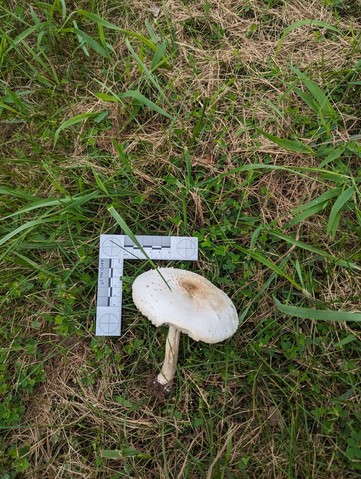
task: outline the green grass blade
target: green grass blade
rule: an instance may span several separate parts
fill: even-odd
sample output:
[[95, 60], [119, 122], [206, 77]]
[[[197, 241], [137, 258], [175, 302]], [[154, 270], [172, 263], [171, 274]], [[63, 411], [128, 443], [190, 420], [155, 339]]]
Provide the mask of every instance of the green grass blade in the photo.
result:
[[267, 233], [272, 235], [295, 246], [307, 251], [311, 252], [319, 256], [324, 258], [337, 265], [347, 268], [356, 270], [361, 271], [361, 266], [353, 262], [340, 259], [330, 254], [315, 247], [309, 245], [292, 237], [276, 231], [268, 230], [267, 229]]
[[11, 50], [17, 45], [22, 42], [29, 36], [38, 31], [46, 26], [46, 22], [45, 24], [37, 24], [30, 27], [25, 30], [21, 33], [13, 40], [9, 39], [11, 44], [11, 45], [7, 51], [6, 54], [8, 54], [10, 50]]
[[12, 103], [18, 107], [20, 111], [24, 110], [24, 103], [19, 97], [24, 96], [22, 95], [27, 95], [32, 92], [29, 90], [22, 91], [18, 92], [15, 94], [4, 82], [0, 81], [2, 85], [2, 87], [5, 91], [8, 96], [3, 98], [3, 100], [9, 102], [7, 103]]
[[302, 291], [305, 295], [310, 296], [308, 292], [304, 288], [274, 263], [270, 260], [259, 253], [242, 247], [237, 244], [237, 248], [244, 253], [262, 264], [278, 275], [284, 278], [298, 290]]
[[117, 96], [99, 92], [100, 93], [95, 93], [95, 96], [100, 99], [107, 102], [119, 102], [119, 98]]
[[20, 209], [4, 217], [0, 218], [0, 222], [16, 216], [27, 213], [33, 210], [42, 208], [47, 207], [57, 206], [62, 204], [64, 205], [68, 203], [71, 198], [67, 198], [63, 200], [41, 200], [30, 205], [26, 207]]
[[329, 200], [339, 195], [341, 191], [341, 187], [336, 187], [332, 189], [325, 192], [316, 198], [309, 202], [295, 209], [292, 213], [297, 215], [293, 219], [286, 224], [286, 227], [292, 226], [299, 223], [304, 220], [313, 215], [321, 211], [327, 207]]
[[134, 99], [141, 104], [162, 115], [168, 118], [173, 120], [174, 119], [170, 114], [150, 100], [137, 90], [129, 90], [119, 95], [121, 99], [129, 98], [133, 98]]
[[29, 221], [30, 222], [25, 223], [19, 227], [9, 233], [0, 239], [0, 246], [4, 244], [10, 240], [12, 238], [22, 232], [33, 228], [39, 225], [50, 222], [54, 222], [54, 218], [46, 218], [48, 219], [41, 218], [41, 219]]
[[152, 40], [154, 44], [157, 44], [159, 41], [158, 35], [156, 33], [148, 20], [146, 20], [145, 23], [146, 28], [150, 38]]
[[60, 133], [64, 130], [79, 123], [81, 123], [90, 118], [94, 118], [104, 112], [90, 112], [88, 113], [83, 113], [75, 116], [67, 120], [60, 125], [56, 131], [54, 135], [54, 148], [59, 138]]
[[345, 144], [335, 149], [329, 153], [325, 159], [320, 163], [319, 167], [322, 168], [329, 163], [339, 158], [343, 154], [346, 149], [347, 145]]
[[278, 42], [276, 48], [276, 54], [278, 54], [281, 48], [283, 42], [285, 38], [288, 34], [294, 30], [304, 26], [316, 26], [327, 29], [333, 31], [337, 33], [340, 33], [339, 29], [323, 21], [310, 19], [304, 19], [306, 20], [301, 20], [295, 22], [289, 26], [283, 31], [279, 41]]
[[168, 61], [168, 59], [166, 53], [168, 43], [169, 42], [165, 41], [158, 46], [157, 45], [157, 49], [154, 53], [151, 63], [151, 71], [154, 71], [162, 65], [166, 65]]
[[347, 336], [340, 341], [336, 343], [334, 343], [334, 347], [337, 348], [344, 346], [350, 343], [358, 340], [357, 336], [351, 334]]
[[153, 42], [142, 35], [135, 32], [123, 29], [107, 21], [95, 14], [88, 12], [84, 10], [78, 10], [77, 13], [82, 15], [87, 18], [109, 29], [115, 30], [131, 37], [137, 38], [139, 40], [152, 50], [155, 51], [157, 50], [157, 46]]
[[328, 203], [327, 201], [324, 202], [314, 206], [306, 209], [301, 213], [297, 215], [290, 221], [285, 225], [285, 227], [289, 227], [293, 226], [318, 213], [326, 208]]
[[4, 186], [0, 187], [0, 194], [3, 195], [7, 195], [16, 197], [22, 199], [26, 201], [33, 201], [40, 200], [40, 198], [32, 195], [22, 190], [16, 189], [15, 189], [8, 187]]
[[142, 252], [154, 269], [156, 269], [163, 280], [169, 289], [171, 289], [167, 282], [163, 276], [159, 271], [157, 266], [149, 256], [137, 239], [135, 235], [121, 216], [115, 209], [113, 206], [109, 206], [107, 209], [112, 216], [124, 232], [137, 246]]
[[104, 84], [96, 80], [102, 87], [108, 90], [108, 92], [112, 95], [108, 95], [103, 93], [97, 93], [96, 95], [97, 97], [106, 101], [120, 101], [124, 106], [123, 100], [127, 98], [132, 98], [136, 100], [137, 104], [133, 106], [133, 110], [130, 116], [123, 127], [123, 128], [134, 119], [137, 115], [141, 107], [145, 106], [162, 115], [165, 116], [173, 121], [176, 120], [170, 114], [163, 109], [147, 98], [138, 90], [128, 90], [121, 94], [117, 94]]
[[92, 166], [92, 172], [98, 186], [107, 196], [111, 196], [109, 192], [104, 183], [94, 168]]
[[149, 459], [153, 456], [149, 455], [151, 454], [143, 453], [134, 448], [130, 447], [126, 447], [120, 450], [101, 450], [100, 453], [101, 457], [107, 459], [111, 459], [118, 460], [123, 459], [129, 457], [134, 457], [142, 459]]
[[285, 139], [279, 137], [268, 133], [260, 129], [257, 129], [263, 136], [270, 140], [274, 143], [282, 147], [283, 148], [297, 153], [306, 154], [308, 153], [315, 154], [314, 150], [310, 147], [297, 140], [293, 140]]
[[188, 149], [185, 149], [184, 154], [185, 163], [186, 167], [186, 194], [188, 194], [193, 184], [192, 171], [192, 165], [190, 155]]
[[[5, 103], [4, 104], [1, 100], [0, 102], [0, 109], [4, 109], [16, 114], [19, 114], [18, 111], [11, 107]], [[1, 110], [0, 113], [1, 115]]]
[[16, 263], [19, 264], [24, 265], [31, 269], [35, 271], [39, 271], [46, 275], [46, 276], [50, 276], [56, 278], [57, 276], [56, 274], [44, 268], [40, 265], [29, 258], [25, 256], [18, 252], [14, 251], [14, 253], [17, 258]]
[[67, 13], [67, 9], [65, 0], [59, 0], [60, 2], [61, 7], [61, 11], [62, 19], [64, 20], [66, 17]]
[[[49, 200], [50, 199], [36, 201], [23, 208], [20, 209], [4, 217], [0, 218], [0, 222], [10, 218], [24, 214], [37, 209], [48, 208], [59, 206], [67, 207], [70, 206], [78, 206], [82, 204], [86, 203], [94, 199], [99, 196], [98, 192], [94, 191], [91, 193], [77, 197], [67, 197], [59, 199], [55, 199]], [[0, 191], [1, 194], [1, 188]]]
[[139, 247], [144, 255], [151, 261], [151, 260], [147, 255], [147, 254], [140, 243], [138, 241], [135, 234], [134, 234], [120, 214], [116, 211], [114, 207], [112, 205], [107, 208], [112, 217], [113, 217], [124, 232], [125, 234], [129, 236], [132, 241]]
[[347, 203], [354, 194], [356, 190], [354, 186], [353, 186], [346, 189], [338, 198], [335, 202], [331, 210], [329, 219], [327, 227], [327, 233], [333, 238], [335, 237], [340, 219], [343, 208], [345, 207]]
[[274, 297], [274, 301], [278, 309], [284, 314], [290, 316], [294, 316], [299, 318], [306, 319], [326, 321], [352, 321], [361, 322], [361, 313], [357, 312], [349, 312], [329, 310], [318, 310], [300, 307], [286, 305], [282, 303]]
[[161, 96], [172, 109], [174, 110], [174, 109], [171, 103], [168, 99], [163, 90], [155, 78], [148, 69], [144, 63], [137, 54], [134, 50], [130, 43], [128, 39], [125, 40], [125, 41], [128, 48], [131, 53], [137, 62], [141, 67], [147, 77], [152, 84], [157, 90], [160, 94]]
[[298, 88], [294, 88], [294, 90], [301, 99], [313, 110], [315, 114], [319, 114], [319, 107], [312, 96], [306, 93], [300, 89]]
[[[80, 35], [77, 35], [77, 40], [78, 38], [79, 45], [83, 52], [86, 57], [89, 57], [90, 55], [88, 50], [85, 45], [83, 40]], [[78, 28], [78, 26], [76, 20], [73, 20], [73, 22], [74, 28], [71, 30], [74, 34]]]
[[93, 13], [91, 13], [85, 10], [78, 10], [77, 13], [85, 17], [106, 28], [119, 31], [119, 30], [123, 30], [121, 28], [115, 25], [99, 16]]
[[[310, 167], [285, 166], [260, 163], [256, 163], [254, 164], [248, 164], [240, 166], [218, 174], [214, 181], [218, 182], [221, 179], [240, 172], [255, 171], [265, 171], [269, 170], [274, 171], [286, 171], [302, 177], [311, 178], [304, 173], [316, 173], [329, 180], [345, 184], [345, 181], [350, 181], [351, 177], [336, 171], [328, 170], [320, 168]], [[211, 184], [209, 179], [199, 183], [199, 185], [207, 185]], [[313, 177], [313, 180], [324, 182], [321, 180]]]
[[76, 34], [84, 43], [102, 56], [108, 59], [109, 59], [109, 53], [107, 49], [106, 49], [90, 36], [78, 28], [74, 27], [73, 29]]
[[332, 106], [327, 96], [323, 90], [314, 82], [309, 78], [302, 72], [295, 67], [291, 67], [292, 71], [296, 74], [311, 94], [317, 103], [317, 109], [314, 102], [307, 103], [306, 98], [309, 97], [302, 95], [306, 102], [314, 111], [320, 115], [324, 115], [328, 117], [334, 118], [338, 118], [338, 115]]
[[309, 202], [293, 210], [293, 213], [296, 214], [305, 210], [306, 209], [311, 208], [315, 206], [323, 203], [337, 196], [341, 193], [341, 188], [339, 187], [335, 187], [334, 189], [328, 190], [320, 195]]

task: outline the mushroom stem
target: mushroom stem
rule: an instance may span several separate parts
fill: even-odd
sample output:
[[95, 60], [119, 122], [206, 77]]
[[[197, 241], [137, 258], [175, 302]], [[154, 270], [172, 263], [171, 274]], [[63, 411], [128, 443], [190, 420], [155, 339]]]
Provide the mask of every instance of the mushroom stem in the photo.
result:
[[170, 385], [175, 375], [178, 357], [179, 346], [180, 336], [181, 332], [174, 326], [170, 325], [166, 341], [165, 353], [165, 357], [161, 371], [157, 377], [157, 382], [162, 385], [166, 387]]

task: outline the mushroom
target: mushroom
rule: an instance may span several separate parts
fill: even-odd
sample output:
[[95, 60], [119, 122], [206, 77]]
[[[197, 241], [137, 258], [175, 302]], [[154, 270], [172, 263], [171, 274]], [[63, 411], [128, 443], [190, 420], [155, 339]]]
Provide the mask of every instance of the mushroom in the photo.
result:
[[163, 389], [164, 394], [168, 392], [175, 374], [178, 356], [180, 333], [185, 333], [195, 340], [212, 344], [225, 340], [234, 334], [238, 326], [238, 315], [234, 305], [228, 296], [209, 281], [196, 273], [174, 268], [157, 268], [146, 272], [140, 275], [135, 279], [132, 289], [134, 303], [141, 312], [145, 316], [157, 327], [165, 324], [169, 325], [168, 335], [166, 340], [165, 357], [161, 371], [156, 378], [153, 384], [157, 389]]

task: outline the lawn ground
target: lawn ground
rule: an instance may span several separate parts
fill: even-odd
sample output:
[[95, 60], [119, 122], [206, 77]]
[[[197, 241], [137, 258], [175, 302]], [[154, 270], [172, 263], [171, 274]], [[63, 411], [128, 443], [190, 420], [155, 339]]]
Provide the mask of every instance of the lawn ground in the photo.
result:
[[[361, 477], [360, 338], [361, 262], [360, 236], [361, 118], [361, 5], [359, 0], [232, 0], [192, 1], [78, 0], [30, 1], [0, 0], [0, 259], [1, 263], [0, 306], [0, 479], [177, 479], [348, 479]], [[123, 300], [123, 330], [121, 338], [100, 338], [94, 336], [99, 234], [123, 232], [108, 207], [112, 206], [134, 234], [198, 236], [200, 261], [192, 263], [166, 263], [203, 274], [231, 297], [240, 315], [240, 328], [230, 340], [214, 345], [198, 343], [182, 335], [177, 376], [169, 397], [151, 397], [146, 383], [163, 361], [166, 328], [155, 329], [137, 310], [130, 297], [133, 278], [151, 266], [142, 261], [126, 263]]]

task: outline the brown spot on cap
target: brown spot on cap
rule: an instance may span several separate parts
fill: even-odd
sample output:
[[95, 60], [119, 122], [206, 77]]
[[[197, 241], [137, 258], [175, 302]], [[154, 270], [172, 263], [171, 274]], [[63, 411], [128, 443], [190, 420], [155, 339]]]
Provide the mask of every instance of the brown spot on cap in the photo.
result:
[[189, 294], [192, 296], [195, 296], [201, 290], [200, 285], [196, 282], [189, 279], [183, 279], [183, 277], [180, 281], [180, 284], [183, 289]]

